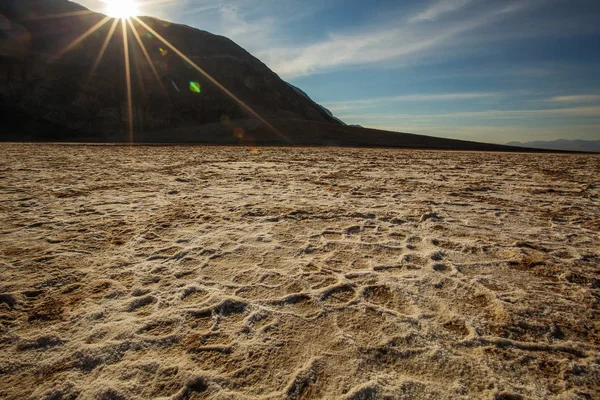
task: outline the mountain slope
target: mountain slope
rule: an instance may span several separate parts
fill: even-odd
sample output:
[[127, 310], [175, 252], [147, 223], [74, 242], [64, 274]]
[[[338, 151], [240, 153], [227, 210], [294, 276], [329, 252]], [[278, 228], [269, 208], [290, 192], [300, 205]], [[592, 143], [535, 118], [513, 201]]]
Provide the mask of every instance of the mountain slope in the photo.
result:
[[[60, 57], [55, 56], [90, 28], [103, 21], [104, 15], [88, 12], [85, 8], [65, 0], [4, 0], [0, 6], [0, 12], [11, 22], [0, 24], [0, 91], [6, 103], [17, 105], [35, 117], [43, 116], [46, 120], [99, 137], [123, 131], [126, 80], [122, 24], [116, 23], [114, 33], [94, 74], [90, 74], [113, 24], [108, 20], [98, 30]], [[172, 128], [191, 123], [202, 124], [249, 117], [248, 112], [136, 21], [133, 25], [158, 73], [158, 80], [130, 27], [127, 34], [132, 74], [133, 109], [136, 134]], [[299, 94], [261, 62], [229, 39], [185, 26], [167, 23], [158, 19], [143, 17], [143, 21], [244, 102], [265, 118], [287, 118], [336, 123], [321, 107]]]
[[600, 140], [593, 141], [560, 139], [553, 141], [542, 141], [520, 142], [513, 142], [507, 143], [507, 145], [524, 147], [529, 148], [556, 150], [572, 151], [595, 152], [600, 152]]
[[343, 121], [338, 118], [336, 118], [330, 110], [323, 106], [313, 101], [308, 94], [301, 89], [293, 85], [288, 83], [295, 91], [319, 107], [330, 117], [334, 119], [338, 122], [343, 125], [348, 125], [343, 122]]

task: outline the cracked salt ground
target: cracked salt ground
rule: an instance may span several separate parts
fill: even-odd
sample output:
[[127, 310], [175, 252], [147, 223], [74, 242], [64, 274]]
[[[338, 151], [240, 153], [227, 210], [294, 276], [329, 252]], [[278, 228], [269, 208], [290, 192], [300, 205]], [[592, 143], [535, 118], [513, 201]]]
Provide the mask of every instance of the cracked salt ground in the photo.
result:
[[600, 157], [587, 155], [548, 155], [351, 149], [261, 149], [257, 155], [243, 148], [187, 147], [137, 147], [3, 144], [0, 165], [0, 398], [10, 399], [433, 399], [587, 399], [600, 397], [600, 250]]

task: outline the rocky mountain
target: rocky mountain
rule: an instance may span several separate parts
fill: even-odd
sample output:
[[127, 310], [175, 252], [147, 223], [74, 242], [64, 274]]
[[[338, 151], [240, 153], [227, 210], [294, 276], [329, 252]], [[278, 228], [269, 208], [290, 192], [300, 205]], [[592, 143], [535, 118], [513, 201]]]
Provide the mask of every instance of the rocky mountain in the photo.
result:
[[593, 141], [560, 139], [553, 141], [543, 141], [519, 142], [510, 142], [506, 145], [540, 149], [571, 151], [592, 152], [600, 152], [600, 140]]
[[[19, 107], [31, 115], [64, 126], [81, 131], [93, 137], [118, 136], [123, 130], [126, 102], [126, 69], [122, 23], [113, 20], [103, 21], [104, 15], [89, 12], [80, 5], [64, 0], [4, 0], [0, 5], [0, 64], [2, 103]], [[131, 66], [134, 123], [135, 135], [193, 124], [197, 125], [248, 118], [248, 112], [136, 20], [126, 27]], [[145, 16], [142, 21], [176, 47], [192, 61], [258, 113], [265, 118], [290, 118], [320, 122], [338, 123], [312, 100], [299, 94], [261, 62], [229, 39], [185, 26], [170, 23]], [[93, 27], [100, 27], [66, 53], [66, 48]], [[112, 36], [96, 69], [93, 68], [110, 32]], [[155, 74], [138, 42], [141, 41], [156, 70]]]

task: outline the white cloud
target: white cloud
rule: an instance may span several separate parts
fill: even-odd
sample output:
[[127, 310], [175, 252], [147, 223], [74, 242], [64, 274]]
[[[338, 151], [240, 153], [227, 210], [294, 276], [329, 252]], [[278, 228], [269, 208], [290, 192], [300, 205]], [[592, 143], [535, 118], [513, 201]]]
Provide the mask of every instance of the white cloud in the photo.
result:
[[473, 0], [438, 0], [428, 8], [408, 20], [412, 23], [414, 22], [431, 21], [436, 20], [442, 16], [450, 13], [455, 12], [473, 2]]
[[591, 103], [600, 102], [600, 95], [571, 95], [567, 96], [557, 96], [550, 99], [552, 102], [567, 103]]
[[270, 42], [275, 34], [274, 29], [274, 18], [269, 16], [249, 22], [238, 5], [234, 4], [229, 5], [220, 7], [221, 23], [221, 28], [225, 36], [237, 42], [251, 42], [265, 44]]
[[305, 46], [266, 48], [257, 51], [257, 55], [276, 72], [287, 79], [340, 68], [345, 66], [373, 64], [401, 59], [418, 58], [439, 54], [440, 50], [447, 50], [461, 46], [461, 35], [491, 23], [503, 16], [511, 14], [532, 4], [530, 0], [515, 1], [505, 2], [500, 6], [487, 7], [477, 15], [432, 26], [428, 24], [410, 24], [406, 21], [393, 21], [383, 22], [361, 29], [357, 32], [332, 34], [325, 40]]
[[507, 111], [501, 110], [466, 112], [451, 114], [440, 114], [439, 117], [465, 117], [488, 118], [520, 118], [543, 117], [595, 117], [600, 118], [600, 107], [574, 107], [572, 108], [548, 109], [524, 110], [509, 110]]
[[443, 119], [466, 118], [497, 119], [518, 119], [523, 118], [528, 119], [538, 117], [592, 117], [600, 119], [600, 106], [594, 107], [578, 107], [551, 109], [510, 110], [497, 110], [477, 111], [431, 114], [375, 114], [371, 113], [365, 114], [343, 114], [337, 115], [341, 118], [346, 119], [350, 118], [354, 119], [377, 120], [400, 120], [404, 118], [409, 118], [415, 120], [426, 120]]
[[332, 111], [339, 111], [360, 109], [369, 107], [383, 103], [402, 102], [426, 102], [449, 101], [460, 101], [477, 99], [501, 97], [504, 94], [493, 92], [488, 93], [476, 92], [471, 93], [454, 93], [432, 94], [417, 94], [383, 97], [334, 102], [324, 102], [323, 104]]

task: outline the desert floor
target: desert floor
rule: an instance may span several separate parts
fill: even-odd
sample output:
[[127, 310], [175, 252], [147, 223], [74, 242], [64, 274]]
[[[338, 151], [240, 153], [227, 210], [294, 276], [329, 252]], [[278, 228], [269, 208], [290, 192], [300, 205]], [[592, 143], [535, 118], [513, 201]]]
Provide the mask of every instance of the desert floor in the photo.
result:
[[136, 147], [26, 144], [0, 144], [0, 399], [354, 399], [600, 399], [600, 157], [587, 155], [515, 154], [323, 148]]

